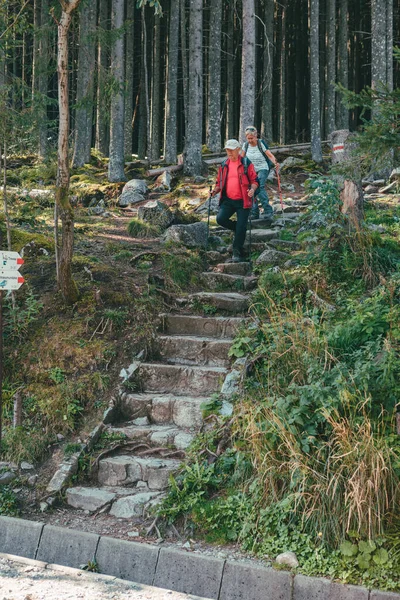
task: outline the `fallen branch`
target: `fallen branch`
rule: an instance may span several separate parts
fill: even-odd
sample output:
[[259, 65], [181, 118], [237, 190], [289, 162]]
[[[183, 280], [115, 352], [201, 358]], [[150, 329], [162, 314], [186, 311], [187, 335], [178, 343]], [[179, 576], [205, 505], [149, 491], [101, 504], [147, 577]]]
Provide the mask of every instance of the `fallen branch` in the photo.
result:
[[183, 167], [182, 163], [177, 165], [172, 165], [167, 167], [156, 169], [149, 169], [146, 174], [147, 177], [160, 176], [164, 171], [169, 172], [175, 172], [181, 170]]

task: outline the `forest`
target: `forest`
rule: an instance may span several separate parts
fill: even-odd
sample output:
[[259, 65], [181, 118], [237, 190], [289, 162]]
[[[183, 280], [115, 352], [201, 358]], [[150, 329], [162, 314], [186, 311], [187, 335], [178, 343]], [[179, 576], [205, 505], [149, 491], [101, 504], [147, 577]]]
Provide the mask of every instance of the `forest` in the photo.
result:
[[[389, 592], [400, 592], [400, 86], [400, 0], [0, 0], [0, 251], [20, 253], [24, 283], [17, 291], [0, 290], [1, 339], [0, 360], [0, 515], [16, 516], [86, 532], [159, 545], [165, 541], [190, 552], [254, 559], [276, 569]], [[243, 142], [247, 126], [255, 125], [279, 164], [268, 173], [266, 188], [273, 211], [269, 220], [249, 219], [240, 263], [232, 264], [232, 234], [217, 223], [218, 197], [211, 196], [227, 138]], [[94, 557], [85, 568], [106, 573]], [[185, 587], [176, 591], [195, 594], [200, 590]]]

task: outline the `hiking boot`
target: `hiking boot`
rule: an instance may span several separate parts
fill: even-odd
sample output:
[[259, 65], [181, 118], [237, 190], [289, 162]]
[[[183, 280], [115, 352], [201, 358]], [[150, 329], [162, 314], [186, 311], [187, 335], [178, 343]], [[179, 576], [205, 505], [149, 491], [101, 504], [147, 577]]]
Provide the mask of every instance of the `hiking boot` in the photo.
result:
[[233, 252], [232, 258], [228, 259], [227, 262], [232, 263], [238, 263], [243, 262], [243, 259], [241, 254], [240, 251], [234, 249]]

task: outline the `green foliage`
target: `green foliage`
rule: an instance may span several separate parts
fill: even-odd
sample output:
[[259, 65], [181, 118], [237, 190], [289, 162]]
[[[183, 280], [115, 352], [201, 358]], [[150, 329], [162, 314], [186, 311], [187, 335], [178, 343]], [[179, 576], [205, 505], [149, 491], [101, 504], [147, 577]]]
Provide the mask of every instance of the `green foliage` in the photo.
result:
[[0, 515], [9, 516], [19, 516], [20, 511], [19, 507], [19, 503], [16, 495], [9, 486], [0, 486]]
[[186, 289], [197, 283], [200, 274], [203, 270], [204, 266], [202, 261], [197, 252], [188, 250], [177, 253], [171, 252], [163, 253], [162, 258], [164, 272], [168, 283], [172, 287], [176, 287], [180, 289]]
[[30, 327], [36, 322], [43, 308], [43, 304], [38, 300], [31, 289], [27, 285], [27, 290], [25, 295], [19, 295], [15, 309], [12, 305], [10, 297], [6, 299], [6, 305], [7, 315], [4, 330], [5, 337], [9, 339], [11, 343], [17, 343], [24, 340]]
[[82, 450], [82, 444], [76, 443], [69, 443], [65, 445], [64, 450], [64, 455], [66, 456], [70, 456]]

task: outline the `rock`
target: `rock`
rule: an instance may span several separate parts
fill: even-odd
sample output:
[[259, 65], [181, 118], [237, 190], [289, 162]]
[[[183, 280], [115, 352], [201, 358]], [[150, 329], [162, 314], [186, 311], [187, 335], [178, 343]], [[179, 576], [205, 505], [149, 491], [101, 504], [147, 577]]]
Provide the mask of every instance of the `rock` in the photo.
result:
[[131, 377], [139, 368], [140, 366], [140, 362], [136, 361], [134, 361], [127, 369], [123, 368], [120, 372], [119, 376], [125, 381]]
[[202, 176], [195, 176], [194, 181], [195, 184], [199, 184], [204, 183], [207, 181], [207, 178]]
[[34, 466], [30, 463], [26, 462], [22, 461], [20, 467], [23, 470], [33, 470], [34, 468]]
[[188, 201], [188, 205], [192, 206], [196, 206], [196, 207], [200, 205], [203, 201], [201, 198], [193, 198]]
[[12, 472], [11, 471], [7, 471], [0, 474], [0, 486], [5, 485], [7, 485], [16, 479], [16, 475]]
[[286, 260], [290, 259], [290, 255], [285, 252], [280, 251], [272, 248], [268, 248], [257, 258], [256, 263], [257, 264], [269, 265], [274, 266], [283, 264]]
[[230, 417], [233, 413], [233, 404], [225, 400], [223, 400], [222, 403], [219, 413], [220, 415], [226, 417]]
[[44, 200], [53, 200], [54, 198], [54, 193], [52, 190], [44, 189], [34, 189], [30, 190], [23, 190], [24, 195], [32, 199]]
[[212, 198], [211, 197], [211, 202], [207, 197], [207, 200], [202, 203], [198, 208], [196, 208], [195, 212], [201, 214], [208, 214], [209, 207], [210, 205], [210, 214], [217, 214], [217, 213], [219, 209], [219, 201], [220, 195], [218, 194]]
[[144, 201], [148, 190], [146, 182], [142, 180], [132, 179], [126, 183], [119, 198], [118, 202], [119, 206], [124, 207]]
[[65, 436], [59, 433], [56, 436], [58, 441], [60, 441], [60, 442], [64, 440], [65, 438]]
[[231, 396], [238, 393], [240, 387], [241, 373], [239, 370], [232, 370], [226, 377], [221, 389], [221, 394], [227, 396]]
[[206, 247], [207, 241], [207, 224], [204, 222], [199, 222], [187, 225], [172, 225], [167, 231], [165, 235], [165, 241], [171, 241], [183, 244], [188, 247]]
[[35, 241], [32, 241], [28, 243], [20, 250], [20, 253], [21, 257], [32, 257], [40, 255], [44, 255], [48, 256], [49, 252], [44, 248], [38, 246]]
[[292, 568], [295, 568], [299, 566], [299, 563], [296, 554], [293, 552], [289, 551], [280, 554], [277, 556], [275, 562], [282, 565], [286, 565]]
[[163, 192], [161, 191], [169, 192], [171, 189], [172, 176], [168, 171], [164, 171], [157, 179], [155, 185], [154, 191], [158, 191]]
[[280, 164], [280, 170], [289, 169], [297, 166], [301, 166], [305, 164], [305, 161], [296, 157], [291, 156], [286, 159]]
[[157, 200], [151, 200], [144, 205], [138, 208], [138, 218], [149, 223], [158, 227], [162, 230], [166, 229], [172, 224], [174, 220], [174, 216], [167, 206], [166, 206], [161, 202]]
[[367, 227], [370, 231], [372, 231], [380, 233], [384, 233], [386, 232], [386, 228], [384, 226], [376, 224], [368, 224]]
[[38, 479], [38, 475], [34, 474], [36, 475], [32, 475], [28, 478], [27, 482], [29, 486], [33, 487], [35, 486]]
[[137, 531], [129, 531], [131, 532], [127, 532], [128, 537], [139, 537], [139, 532]]
[[89, 206], [88, 210], [88, 214], [91, 215], [101, 215], [105, 213], [105, 204], [104, 200], [98, 200], [100, 201], [95, 200], [95, 202], [93, 205]]
[[390, 180], [395, 179], [400, 179], [400, 167], [393, 169], [390, 175]]
[[366, 189], [365, 187], [365, 192], [368, 193], [376, 193], [378, 189], [378, 187], [373, 185], [367, 185]]
[[46, 512], [48, 510], [49, 506], [47, 503], [48, 502], [41, 502], [39, 506], [40, 507], [40, 511], [42, 512]]
[[66, 490], [67, 502], [70, 506], [91, 512], [97, 511], [109, 504], [115, 499], [116, 494], [108, 491], [96, 488], [89, 488], [77, 487], [75, 488], [70, 488]]
[[113, 503], [110, 514], [118, 518], [131, 518], [135, 516], [142, 516], [145, 509], [151, 500], [160, 495], [156, 492], [145, 492], [122, 498]]

